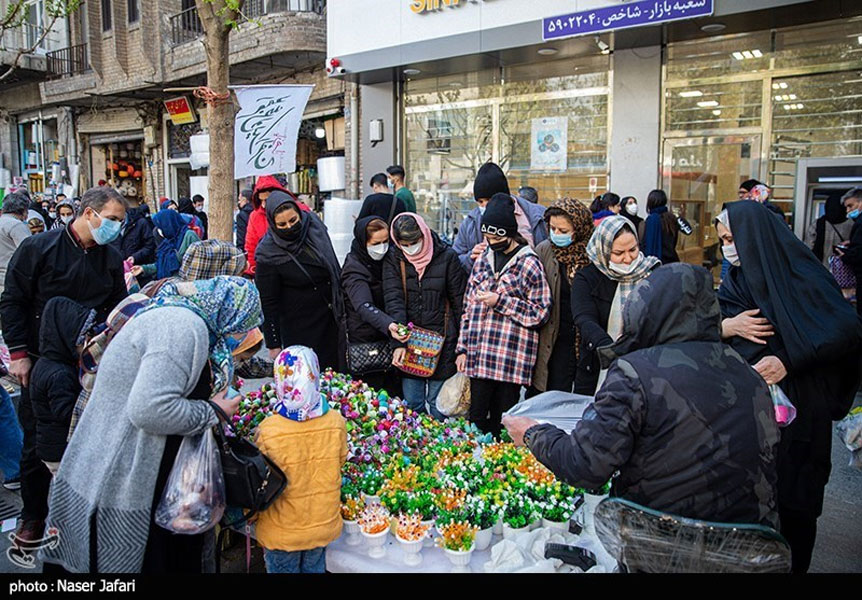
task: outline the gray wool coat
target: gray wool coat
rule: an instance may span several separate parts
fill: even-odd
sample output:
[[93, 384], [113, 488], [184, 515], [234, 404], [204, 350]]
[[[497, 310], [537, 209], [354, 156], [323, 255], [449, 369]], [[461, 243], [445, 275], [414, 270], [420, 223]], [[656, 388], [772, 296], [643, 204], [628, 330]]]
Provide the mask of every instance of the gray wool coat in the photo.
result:
[[[50, 492], [47, 527], [57, 527], [59, 534], [59, 545], [41, 550], [41, 558], [73, 572], [140, 572], [147, 542], [155, 483], [167, 436], [199, 434], [218, 422], [211, 407], [201, 401], [187, 399], [197, 382], [209, 355], [209, 333], [204, 321], [188, 309], [177, 307], [163, 307], [140, 315], [128, 322], [112, 341], [104, 354], [90, 399], [64, 455]], [[98, 565], [91, 565], [91, 550], [95, 550]]]

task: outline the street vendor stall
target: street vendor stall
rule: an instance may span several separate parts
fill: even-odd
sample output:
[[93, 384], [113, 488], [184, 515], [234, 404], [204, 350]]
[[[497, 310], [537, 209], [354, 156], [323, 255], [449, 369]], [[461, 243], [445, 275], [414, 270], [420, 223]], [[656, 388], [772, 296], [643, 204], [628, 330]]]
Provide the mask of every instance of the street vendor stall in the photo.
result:
[[[443, 572], [458, 571], [489, 572], [570, 572], [576, 569], [556, 558], [545, 558], [547, 542], [582, 547], [594, 559], [579, 570], [611, 572], [617, 565], [596, 538], [590, 515], [602, 490], [594, 490], [585, 504], [584, 530], [578, 535], [569, 532], [569, 526], [586, 492], [561, 483], [524, 448], [491, 439], [462, 418], [449, 418], [444, 423], [412, 411], [400, 399], [330, 370], [321, 375], [320, 393], [332, 409], [339, 409], [346, 422], [348, 434], [348, 456], [342, 471], [342, 516], [345, 524], [341, 537], [327, 547], [327, 569], [332, 572]], [[232, 422], [237, 433], [253, 440], [255, 429], [273, 410], [278, 401], [271, 383], [245, 395]]]

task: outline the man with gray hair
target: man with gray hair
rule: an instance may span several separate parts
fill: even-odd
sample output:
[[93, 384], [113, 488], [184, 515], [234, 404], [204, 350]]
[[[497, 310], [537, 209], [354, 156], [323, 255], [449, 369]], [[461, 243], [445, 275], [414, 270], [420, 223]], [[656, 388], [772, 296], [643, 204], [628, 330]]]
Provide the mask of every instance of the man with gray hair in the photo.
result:
[[2, 294], [7, 266], [15, 251], [24, 239], [30, 237], [31, 233], [26, 223], [28, 213], [29, 199], [23, 194], [15, 192], [4, 199], [0, 216], [0, 294]]
[[119, 235], [128, 205], [124, 197], [108, 186], [89, 189], [84, 195], [77, 216], [68, 226], [26, 238], [14, 253], [8, 264], [3, 292], [0, 298], [0, 328], [8, 345], [12, 361], [9, 370], [21, 383], [21, 398], [19, 404], [19, 418], [24, 434], [24, 445], [20, 465], [22, 507], [21, 522], [17, 534], [20, 541], [32, 541], [41, 539], [48, 510], [47, 500], [51, 474], [36, 454], [36, 423], [27, 389], [32, 366], [39, 354], [39, 332], [42, 310], [49, 299], [62, 295], [88, 308], [96, 310], [98, 322], [104, 321], [110, 310], [127, 295], [123, 266], [123, 257], [109, 244]]

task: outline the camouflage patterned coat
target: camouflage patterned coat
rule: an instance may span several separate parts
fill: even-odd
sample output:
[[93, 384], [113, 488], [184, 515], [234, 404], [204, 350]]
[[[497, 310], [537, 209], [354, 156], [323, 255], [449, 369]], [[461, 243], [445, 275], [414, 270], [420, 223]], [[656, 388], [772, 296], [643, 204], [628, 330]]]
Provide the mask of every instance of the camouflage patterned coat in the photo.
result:
[[526, 435], [532, 453], [562, 479], [575, 486], [591, 488], [601, 487], [618, 470], [611, 493], [657, 510], [702, 520], [777, 525], [776, 498], [776, 455], [779, 436], [769, 392], [764, 381], [735, 350], [721, 343], [719, 331], [720, 314], [710, 275], [703, 269], [682, 263], [660, 267], [631, 293], [624, 309], [623, 335], [604, 359], [613, 359], [605, 382], [571, 436], [549, 424], [533, 426]]

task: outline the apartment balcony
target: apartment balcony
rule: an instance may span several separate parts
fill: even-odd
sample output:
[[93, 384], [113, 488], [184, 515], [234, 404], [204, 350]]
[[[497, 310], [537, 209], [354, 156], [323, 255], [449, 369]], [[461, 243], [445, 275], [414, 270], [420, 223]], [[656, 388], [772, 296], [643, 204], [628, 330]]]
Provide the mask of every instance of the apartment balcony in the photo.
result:
[[90, 69], [87, 53], [87, 44], [80, 44], [47, 53], [47, 71], [50, 78], [57, 78], [85, 73], [91, 70]]

